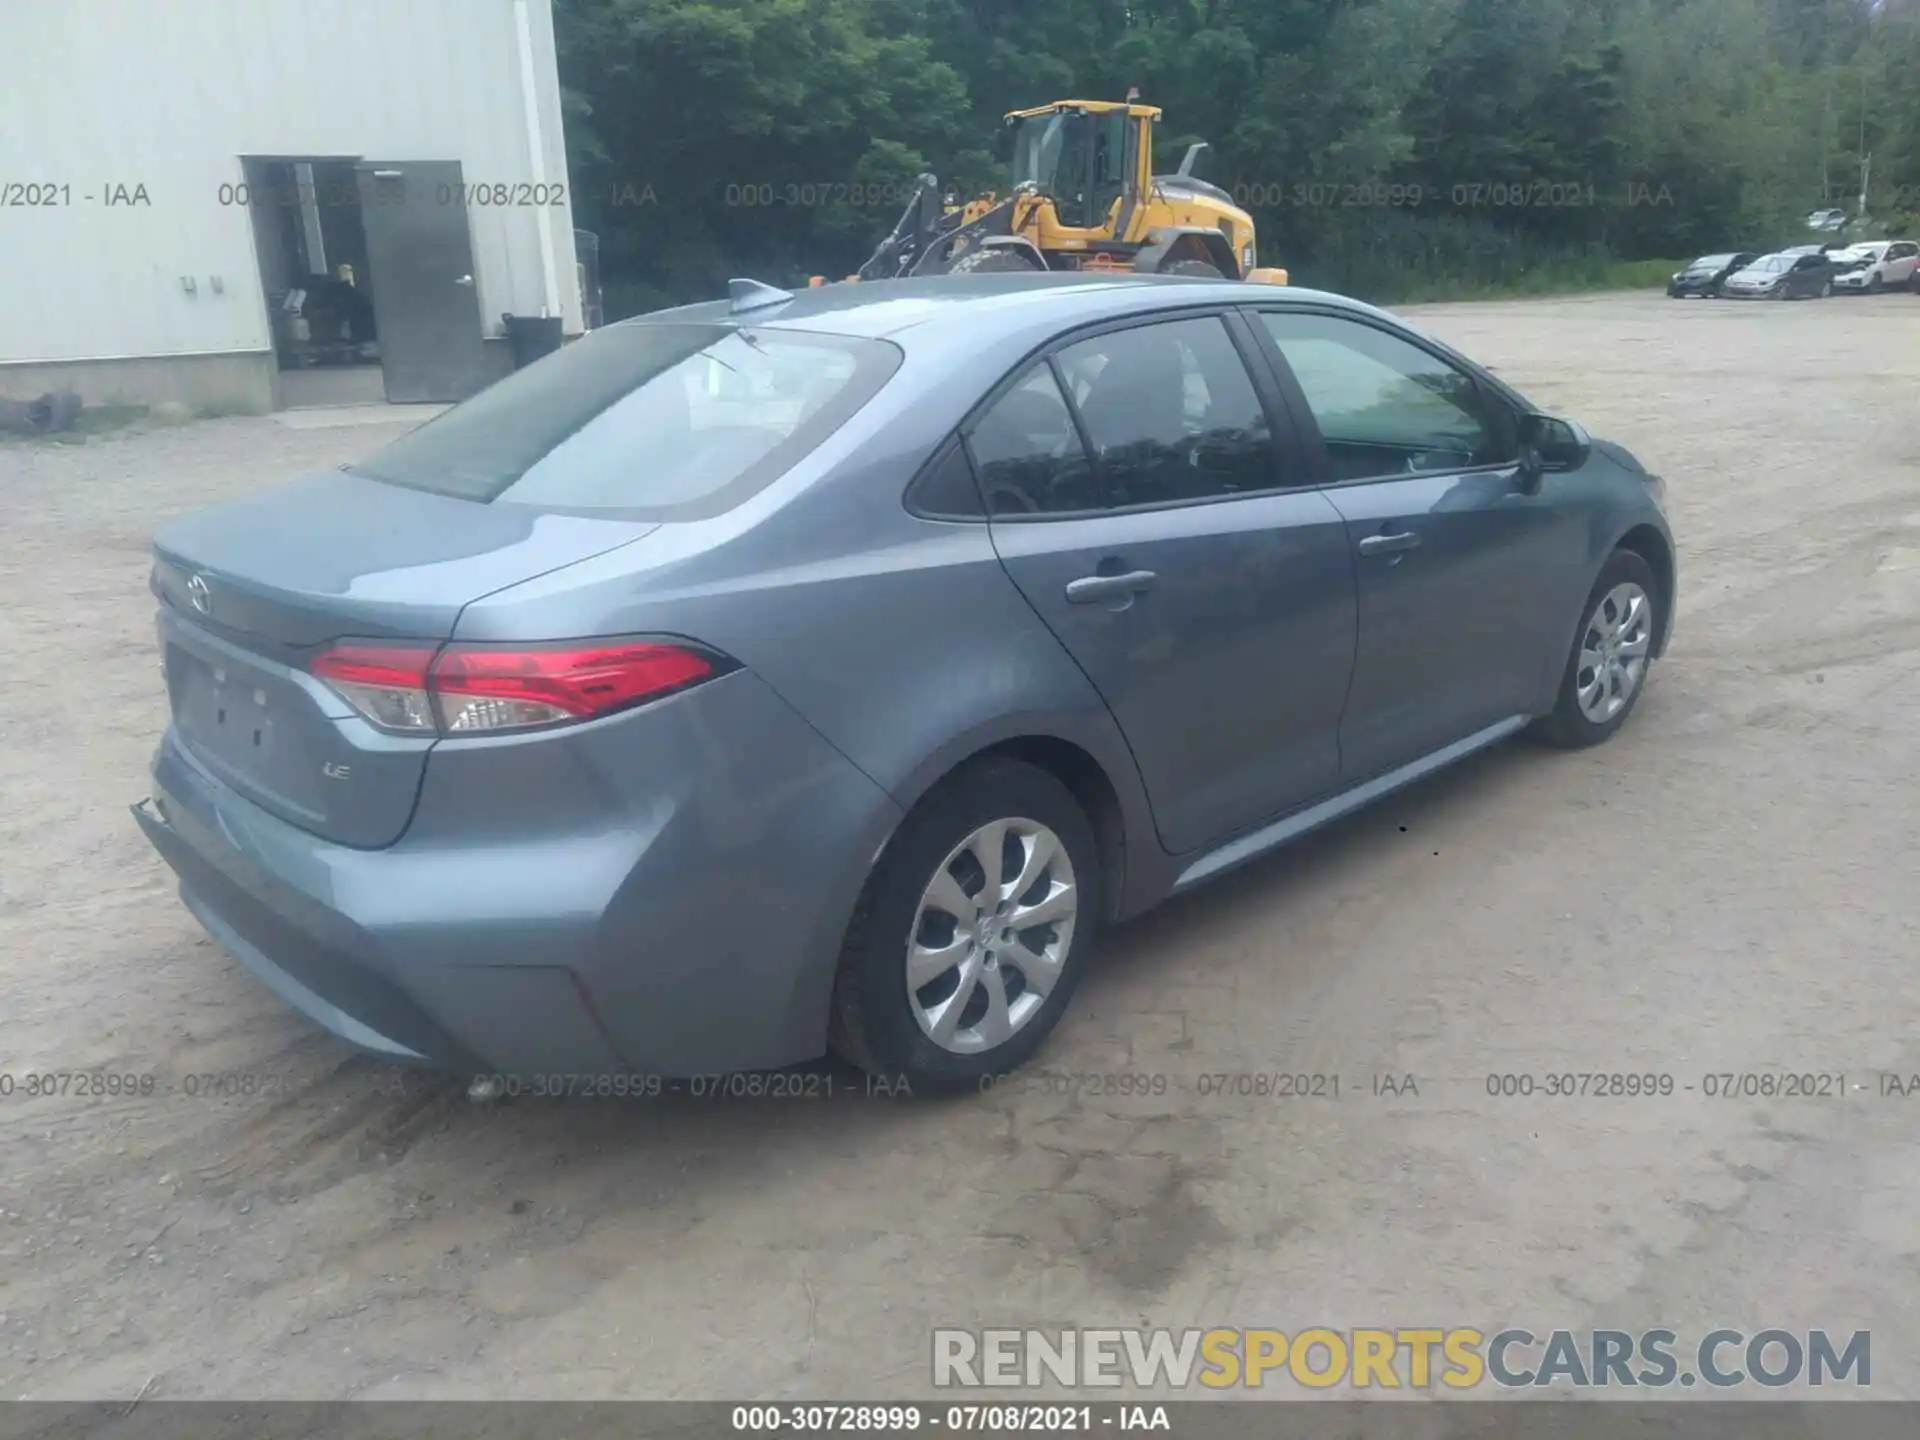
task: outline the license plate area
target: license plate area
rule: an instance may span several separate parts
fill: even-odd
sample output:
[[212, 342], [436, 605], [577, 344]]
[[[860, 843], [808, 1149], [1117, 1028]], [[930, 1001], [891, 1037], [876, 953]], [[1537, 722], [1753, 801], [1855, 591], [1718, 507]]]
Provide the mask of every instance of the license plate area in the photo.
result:
[[161, 661], [178, 749], [202, 771], [277, 817], [332, 840], [359, 847], [380, 847], [396, 840], [410, 819], [433, 737], [396, 736], [376, 731], [353, 716], [349, 706], [291, 663], [252, 652], [194, 625], [164, 605], [157, 614]]
[[210, 660], [172, 642], [166, 649], [166, 667], [175, 720], [181, 734], [198, 749], [216, 756], [236, 768], [256, 774], [270, 772], [283, 747], [282, 730], [286, 720], [284, 699], [277, 703], [273, 685], [263, 677], [227, 662]]

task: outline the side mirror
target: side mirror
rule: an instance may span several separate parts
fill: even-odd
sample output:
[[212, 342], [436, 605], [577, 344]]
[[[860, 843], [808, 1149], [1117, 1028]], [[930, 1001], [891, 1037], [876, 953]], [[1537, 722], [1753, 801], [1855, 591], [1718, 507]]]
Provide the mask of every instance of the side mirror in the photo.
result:
[[1529, 490], [1537, 489], [1540, 478], [1544, 473], [1571, 471], [1585, 465], [1591, 453], [1591, 438], [1586, 430], [1576, 422], [1535, 412], [1523, 416], [1519, 425], [1522, 450], [1522, 474], [1527, 479]]

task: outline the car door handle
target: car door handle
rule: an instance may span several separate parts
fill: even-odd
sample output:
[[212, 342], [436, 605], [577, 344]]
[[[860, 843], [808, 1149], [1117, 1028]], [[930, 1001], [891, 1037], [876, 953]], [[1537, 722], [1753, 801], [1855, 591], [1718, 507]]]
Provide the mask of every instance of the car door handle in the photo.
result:
[[1136, 593], [1151, 588], [1158, 580], [1155, 572], [1140, 570], [1116, 575], [1097, 575], [1079, 578], [1069, 582], [1064, 589], [1069, 603], [1082, 604], [1095, 603]]
[[1357, 550], [1363, 557], [1411, 550], [1419, 545], [1421, 537], [1415, 532], [1409, 531], [1391, 534], [1380, 534], [1362, 538], [1358, 543]]

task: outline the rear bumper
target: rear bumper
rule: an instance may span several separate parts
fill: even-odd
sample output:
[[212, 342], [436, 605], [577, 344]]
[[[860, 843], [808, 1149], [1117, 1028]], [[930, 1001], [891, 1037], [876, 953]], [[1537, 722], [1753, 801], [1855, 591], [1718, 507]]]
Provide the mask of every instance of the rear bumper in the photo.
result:
[[329, 912], [302, 893], [247, 865], [239, 851], [208, 834], [169, 793], [160, 791], [130, 807], [138, 825], [180, 879], [182, 902], [215, 940], [294, 1009], [356, 1047], [387, 1060], [455, 1068], [485, 1063], [432, 1020], [407, 994], [362, 958], [372, 946], [344, 917]]
[[833, 967], [861, 883], [900, 812], [891, 800], [750, 674], [738, 673], [660, 704], [559, 735], [471, 741], [435, 751], [409, 832], [387, 850], [363, 850], [331, 843], [275, 817], [218, 780], [168, 733], [153, 758], [153, 798], [132, 808], [141, 829], [179, 877], [183, 901], [214, 939], [301, 1014], [358, 1048], [385, 1059], [473, 1073], [594, 1075], [629, 1072], [689, 1075], [790, 1064], [822, 1053]]

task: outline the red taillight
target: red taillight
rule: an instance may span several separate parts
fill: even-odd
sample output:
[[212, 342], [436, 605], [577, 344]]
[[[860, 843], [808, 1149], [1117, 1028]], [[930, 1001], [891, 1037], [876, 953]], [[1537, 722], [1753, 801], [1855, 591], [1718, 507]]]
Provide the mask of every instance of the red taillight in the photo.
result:
[[711, 652], [673, 642], [623, 640], [530, 646], [450, 645], [438, 652], [420, 645], [348, 642], [331, 647], [314, 661], [311, 670], [376, 725], [393, 731], [458, 735], [542, 727], [595, 718], [679, 691], [721, 672], [729, 663]]
[[713, 674], [712, 658], [681, 646], [656, 642], [620, 642], [581, 647], [496, 649], [488, 647], [450, 647], [432, 667], [431, 687], [438, 701], [443, 728], [451, 734], [593, 718], [677, 690]]
[[372, 642], [345, 642], [329, 648], [314, 660], [311, 670], [374, 724], [389, 731], [433, 733], [437, 728], [428, 696], [428, 675], [437, 646], [428, 645], [381, 644]]

